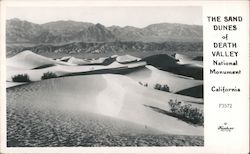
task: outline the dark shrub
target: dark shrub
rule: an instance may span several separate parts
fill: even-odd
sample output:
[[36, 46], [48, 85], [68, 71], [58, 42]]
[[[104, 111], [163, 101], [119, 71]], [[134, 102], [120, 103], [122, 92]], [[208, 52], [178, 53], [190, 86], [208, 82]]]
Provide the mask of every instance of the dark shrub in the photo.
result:
[[163, 91], [169, 92], [170, 90], [169, 86], [167, 85], [163, 85], [161, 88], [162, 92]]
[[14, 76], [13, 75], [12, 80], [14, 82], [30, 82], [29, 76], [26, 74], [19, 74]]
[[164, 86], [163, 84], [163, 86], [157, 83], [156, 85], [155, 83], [154, 89], [160, 90], [163, 91], [170, 92], [170, 90], [169, 86], [165, 84]]
[[140, 81], [139, 80], [139, 84], [145, 87], [148, 87], [148, 83], [144, 83], [144, 84]]
[[199, 125], [203, 125], [204, 123], [204, 117], [203, 110], [201, 110], [197, 108], [192, 108], [192, 106], [190, 104], [186, 105], [182, 105], [182, 103], [175, 100], [175, 102], [172, 100], [170, 100], [169, 103], [171, 112], [177, 117], [185, 121], [195, 124]]
[[140, 85], [144, 85], [143, 84], [140, 80], [139, 83]]
[[161, 90], [161, 85], [157, 83], [154, 87], [154, 89]]
[[57, 76], [55, 73], [51, 72], [46, 72], [46, 74], [45, 72], [41, 78], [43, 81], [45, 79], [56, 78]]

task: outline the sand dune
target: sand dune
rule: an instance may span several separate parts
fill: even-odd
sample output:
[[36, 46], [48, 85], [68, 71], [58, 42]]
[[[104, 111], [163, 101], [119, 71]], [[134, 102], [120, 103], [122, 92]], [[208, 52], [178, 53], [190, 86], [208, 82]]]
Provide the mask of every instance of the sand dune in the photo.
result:
[[[7, 73], [6, 80], [10, 82], [13, 81], [13, 77], [20, 74], [26, 74], [28, 75], [30, 80], [33, 81], [37, 81], [41, 80], [41, 77], [46, 73], [51, 72], [55, 74], [59, 77], [62, 76], [74, 74], [79, 74], [83, 73], [88, 74], [95, 74], [96, 72], [98, 73], [101, 71], [108, 73], [119, 73], [119, 70], [123, 70], [139, 67], [145, 66], [147, 64], [144, 62], [140, 62], [125, 64], [121, 64], [117, 62], [114, 62], [109, 65], [106, 66], [102, 65], [88, 65], [76, 66], [72, 66], [58, 65], [44, 68], [40, 69], [25, 69], [23, 70], [16, 67], [9, 66], [7, 70]], [[115, 70], [116, 72], [113, 71]]]
[[135, 62], [140, 60], [142, 59], [129, 55], [124, 55], [122, 56], [118, 56], [116, 59], [117, 62], [122, 63], [128, 63]]
[[[155, 55], [144, 58], [143, 61], [144, 61], [148, 62], [146, 63], [153, 66], [159, 69], [177, 74], [195, 78], [195, 79], [202, 80], [203, 78], [203, 67], [199, 64], [195, 62], [193, 63], [184, 63], [186, 62], [184, 59], [184, 62], [175, 58], [165, 54], [161, 54], [159, 55]], [[183, 58], [185, 59], [185, 57], [181, 57]]]
[[80, 65], [105, 65], [105, 66], [110, 64], [114, 62], [116, 59], [117, 58], [113, 56], [109, 57], [104, 57], [92, 59], [81, 59], [73, 57], [65, 56], [67, 57], [63, 57], [59, 59], [56, 60], [58, 60], [66, 62], [73, 64]]
[[66, 63], [61, 61], [57, 61], [40, 55], [34, 53], [30, 51], [24, 51], [12, 57], [7, 59], [7, 66], [13, 67], [21, 69], [32, 69], [43, 66], [50, 65], [54, 65], [58, 64], [63, 65], [67, 65], [69, 66], [74, 64]]
[[131, 73], [126, 76], [128, 76], [137, 81], [140, 82], [145, 85], [146, 83], [149, 87], [153, 88], [157, 83], [163, 85], [168, 85], [170, 89], [171, 92], [176, 92], [203, 84], [203, 81], [199, 80], [194, 80], [194, 79], [179, 75], [178, 75], [164, 71], [159, 70], [153, 66], [147, 65], [146, 67], [137, 71]]
[[73, 64], [82, 65], [91, 64], [91, 62], [86, 60], [81, 59], [73, 57], [71, 57], [66, 61]]
[[175, 53], [173, 56], [176, 60], [177, 59], [179, 64], [187, 64], [192, 65], [198, 67], [203, 67], [203, 62], [198, 60], [193, 60], [196, 59], [189, 56]]
[[[94, 147], [119, 146], [120, 147], [129, 146], [204, 146], [204, 140], [202, 136], [194, 136], [180, 135], [164, 134], [161, 132], [154, 129], [119, 119], [115, 119], [111, 117], [103, 116], [88, 112], [69, 112], [62, 110], [47, 108], [46, 109], [34, 107], [34, 105], [39, 105], [31, 102], [26, 103], [26, 102], [21, 103], [15, 102], [8, 102], [7, 113], [8, 113], [7, 120], [8, 121], [7, 126], [8, 133], [7, 134], [7, 146], [10, 147]], [[7, 94], [10, 96], [11, 92]], [[17, 91], [16, 94], [20, 94]]]
[[163, 69], [171, 67], [176, 67], [180, 65], [176, 62], [179, 60], [177, 60], [173, 57], [169, 56], [165, 54], [160, 54], [158, 55], [154, 55], [147, 57], [141, 60], [148, 62], [147, 63], [147, 64], [152, 65], [158, 68]]
[[[157, 55], [148, 57], [144, 59], [140, 59], [129, 55], [105, 57], [93, 59], [81, 59], [69, 56], [64, 57], [57, 59], [53, 59], [38, 55], [29, 51], [25, 51], [15, 56], [7, 59], [7, 73], [6, 77], [7, 97], [8, 131], [8, 145], [35, 146], [43, 146], [49, 144], [57, 146], [69, 146], [69, 142], [74, 146], [93, 146], [144, 145], [153, 146], [158, 145], [162, 146], [167, 145], [202, 145], [204, 132], [202, 124], [194, 125], [189, 120], [176, 116], [170, 108], [169, 101], [171, 100], [180, 102], [184, 105], [188, 104], [193, 108], [197, 108], [203, 110], [203, 94], [202, 87], [204, 82], [200, 79], [203, 68], [196, 63], [190, 63], [194, 60], [180, 55], [173, 57], [166, 55]], [[155, 84], [168, 85], [171, 92], [157, 90], [153, 88]], [[53, 79], [43, 78], [45, 73], [51, 73]], [[43, 137], [51, 136], [48, 139]], [[25, 126], [21, 129], [19, 126]]]
[[[188, 64], [182, 65], [178, 64], [176, 59], [167, 55], [156, 55], [143, 59], [154, 64], [154, 66], [146, 65], [146, 62], [142, 61], [136, 62], [140, 59], [129, 55], [99, 58], [92, 60], [85, 60], [72, 57], [69, 56], [61, 58], [57, 60], [53, 60], [49, 58], [35, 54], [29, 51], [25, 51], [15, 56], [7, 59], [7, 78], [6, 76], [8, 82], [13, 82], [13, 77], [17, 75], [21, 75], [25, 74], [28, 75], [30, 81], [40, 81], [45, 73], [49, 72], [54, 73], [57, 77], [73, 75], [81, 75], [106, 73], [125, 74], [136, 81], [146, 85], [152, 88], [155, 84], [168, 85], [170, 89], [170, 91], [174, 93], [180, 91], [202, 85], [202, 81], [198, 80], [193, 80], [192, 78], [178, 75], [164, 71], [159, 70], [153, 66], [162, 68], [166, 68], [168, 70], [174, 70], [173, 72], [178, 74], [178, 70], [183, 70], [187, 74], [191, 74], [198, 70], [196, 69], [193, 70], [194, 66], [187, 66], [193, 64]], [[190, 57], [178, 54], [174, 54], [175, 58], [183, 60], [191, 60]], [[19, 85], [14, 83], [12, 84], [8, 83], [8, 87]], [[139, 68], [134, 71], [128, 71], [134, 68]], [[191, 93], [185, 92], [183, 94], [189, 94]], [[190, 95], [195, 97], [195, 94]], [[193, 71], [188, 71], [191, 69]]]
[[[171, 93], [180, 92], [182, 94], [191, 96], [196, 97], [200, 97], [200, 93], [197, 93], [194, 87], [199, 86], [203, 84], [201, 80], [195, 80], [189, 77], [183, 76], [178, 75], [164, 71], [159, 70], [153, 66], [147, 65], [146, 67], [146, 62], [142, 61], [137, 62], [138, 58], [131, 56], [127, 55], [123, 56], [116, 56], [103, 58], [99, 58], [92, 60], [84, 60], [68, 56], [55, 60], [35, 54], [29, 51], [25, 51], [11, 58], [7, 59], [7, 72], [6, 81], [8, 81], [7, 88], [19, 85], [19, 84], [13, 82], [13, 77], [17, 75], [22, 75], [24, 74], [28, 75], [30, 81], [40, 81], [43, 75], [48, 72], [53, 73], [58, 77], [73, 75], [101, 74], [104, 73], [125, 74], [139, 83], [139, 82], [152, 88], [157, 84], [168, 85]], [[176, 59], [166, 55], [160, 56], [152, 56], [148, 58], [164, 60], [166, 61], [154, 63], [155, 65], [160, 64], [158, 65], [172, 66], [168, 68], [178, 68], [180, 64], [177, 64]], [[191, 59], [191, 58], [176, 54], [175, 57], [182, 59]], [[135, 68], [139, 68], [137, 70], [131, 71]], [[84, 65], [80, 62], [86, 62]], [[38, 69], [33, 69], [33, 68], [41, 67]], [[185, 91], [186, 89], [190, 89], [190, 91]], [[100, 65], [102, 64], [109, 64], [107, 65]]]
[[53, 60], [61, 61], [68, 62], [69, 59], [73, 57], [71, 56], [65, 56], [60, 58], [56, 58]]
[[6, 82], [6, 88], [14, 87], [17, 86], [27, 84], [27, 82]]
[[[24, 51], [19, 54], [7, 59], [7, 73], [6, 80], [12, 83], [13, 79], [12, 78], [17, 75], [22, 75], [27, 74], [31, 82], [32, 81], [40, 81], [43, 74], [49, 72], [54, 73], [57, 77], [73, 74], [86, 73], [90, 73], [92, 74], [99, 71], [105, 70], [106, 73], [111, 73], [115, 70], [122, 69], [126, 69], [144, 66], [147, 64], [144, 62], [140, 62], [125, 64], [121, 64], [115, 61], [115, 57], [97, 58], [89, 61], [76, 58], [68, 56], [55, 60], [36, 54], [30, 51]], [[7, 84], [11, 87], [17, 85], [19, 84], [11, 84]]]
[[[133, 80], [128, 77], [120, 75], [114, 75], [109, 74], [105, 75], [95, 75], [79, 76], [60, 78], [52, 79], [31, 83], [22, 87], [28, 86], [29, 92], [15, 100], [16, 96], [9, 101], [28, 102], [32, 102], [33, 105], [38, 107], [45, 106], [65, 110], [87, 112], [108, 116], [113, 118], [120, 119], [149, 127], [168, 134], [203, 135], [203, 127], [194, 126], [171, 116], [153, 110], [153, 108], [157, 108], [158, 110], [169, 111], [168, 101], [171, 99], [175, 100], [176, 99], [187, 103], [196, 102], [201, 104], [192, 104], [199, 108], [203, 108], [203, 100], [185, 96], [163, 92], [143, 87]], [[14, 88], [20, 88], [19, 86]]]

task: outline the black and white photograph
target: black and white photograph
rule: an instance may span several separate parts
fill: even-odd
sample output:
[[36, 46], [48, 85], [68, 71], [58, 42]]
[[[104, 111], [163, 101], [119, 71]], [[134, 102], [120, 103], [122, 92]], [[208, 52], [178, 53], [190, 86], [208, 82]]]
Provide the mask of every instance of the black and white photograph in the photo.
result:
[[6, 7], [6, 119], [7, 147], [160, 147], [181, 146], [185, 147], [196, 146], [204, 147], [203, 55], [203, 41], [202, 6], [196, 6], [108, 6], [96, 7], [92, 6], [66, 7], [56, 7]]

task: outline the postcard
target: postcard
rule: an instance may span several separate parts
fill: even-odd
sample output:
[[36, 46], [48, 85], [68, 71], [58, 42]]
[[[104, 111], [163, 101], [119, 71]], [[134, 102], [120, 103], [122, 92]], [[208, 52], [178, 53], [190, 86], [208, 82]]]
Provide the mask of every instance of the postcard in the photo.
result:
[[91, 1], [12, 1], [2, 0], [1, 5], [1, 87], [1, 153], [249, 153], [249, 17], [249, 1], [119, 1], [115, 0]]

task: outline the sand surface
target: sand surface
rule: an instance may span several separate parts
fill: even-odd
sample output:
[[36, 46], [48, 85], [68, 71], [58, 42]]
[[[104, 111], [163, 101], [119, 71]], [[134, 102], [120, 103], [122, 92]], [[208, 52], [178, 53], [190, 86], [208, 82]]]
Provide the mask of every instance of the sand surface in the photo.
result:
[[181, 54], [174, 54], [174, 58], [180, 61], [177, 62], [180, 64], [185, 64], [186, 66], [186, 64], [198, 67], [203, 67], [203, 61], [193, 60], [195, 59], [190, 56], [185, 55]]
[[[20, 102], [32, 102], [32, 104], [36, 104], [48, 106], [51, 108], [59, 108], [73, 111], [74, 110], [86, 111], [111, 117], [121, 119], [139, 124], [146, 125], [163, 132], [172, 134], [201, 135], [203, 134], [203, 127], [194, 126], [178, 119], [152, 110], [152, 106], [160, 110], [169, 111], [168, 101], [171, 99], [186, 102], [198, 102], [202, 103], [202, 100], [180, 95], [159, 91], [143, 87], [131, 79], [120, 75], [91, 75], [87, 76], [79, 76], [51, 79], [33, 83], [19, 87], [13, 89], [19, 89], [20, 92], [17, 97], [10, 97], [10, 102], [16, 101]], [[203, 104], [193, 104], [193, 105], [201, 108]]]
[[128, 76], [135, 80], [144, 84], [148, 84], [149, 87], [153, 88], [155, 84], [167, 85], [170, 87], [170, 91], [175, 92], [182, 91], [180, 90], [186, 89], [200, 85], [204, 84], [203, 83], [203, 81], [199, 80], [195, 80], [189, 77], [178, 75], [164, 71], [159, 70], [156, 68], [150, 65], [147, 65], [146, 67], [140, 70], [133, 72], [130, 73], [126, 76]]
[[8, 129], [7, 140], [7, 146], [10, 147], [83, 147], [89, 147], [122, 146], [120, 147], [129, 146], [204, 146], [203, 137], [199, 136], [187, 136], [179, 135], [163, 134], [151, 128], [138, 125], [128, 122], [114, 119], [109, 117], [101, 116], [92, 113], [84, 112], [71, 112], [48, 108], [38, 108], [31, 104], [29, 105], [25, 103], [23, 105], [9, 104], [7, 110], [8, 115], [7, 120]]
[[10, 58], [7, 58], [7, 66], [8, 66], [21, 69], [31, 69], [46, 65], [53, 65], [57, 64], [64, 65], [71, 65], [73, 64], [62, 62], [63, 61], [58, 61], [42, 56], [34, 53], [30, 51], [24, 51]]
[[[7, 59], [7, 74], [6, 78], [7, 94], [7, 110], [8, 146], [154, 146], [203, 145], [204, 126], [200, 125], [196, 125], [174, 116], [168, 103], [171, 100], [176, 100], [198, 109], [203, 110], [203, 98], [196, 98], [197, 87], [203, 87], [203, 81], [189, 77], [160, 70], [154, 66], [149, 65], [144, 61], [132, 56], [127, 55], [123, 56], [115, 56], [92, 59], [81, 59], [68, 56], [56, 60], [35, 54], [29, 51], [25, 51], [13, 57]], [[28, 75], [30, 81], [22, 82], [13, 82], [13, 76], [24, 74]], [[155, 84], [169, 85], [170, 90], [169, 92], [154, 89]], [[178, 64], [176, 60], [172, 57], [166, 56], [172, 66], [187, 65], [194, 65], [189, 63]], [[54, 73], [56, 77], [49, 79], [42, 79], [42, 76], [48, 72]], [[177, 56], [176, 58], [186, 61], [188, 57]]]

